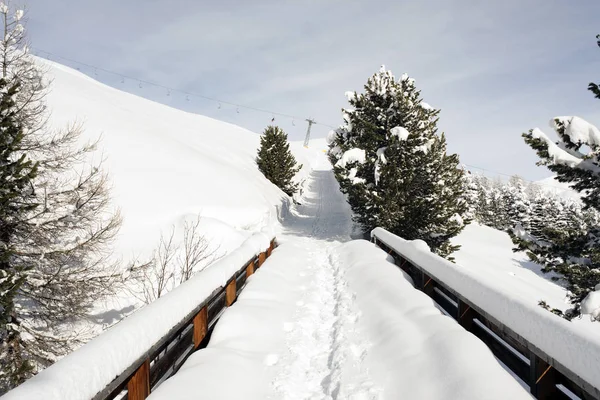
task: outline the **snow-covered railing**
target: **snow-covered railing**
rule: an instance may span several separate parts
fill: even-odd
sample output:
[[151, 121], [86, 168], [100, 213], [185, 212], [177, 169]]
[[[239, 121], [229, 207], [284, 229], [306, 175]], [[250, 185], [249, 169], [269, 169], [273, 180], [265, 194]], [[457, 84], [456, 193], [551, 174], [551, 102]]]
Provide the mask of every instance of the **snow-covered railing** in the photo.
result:
[[276, 245], [275, 240], [263, 234], [256, 234], [244, 242], [241, 247], [208, 267], [164, 296], [144, 307], [32, 378], [6, 394], [3, 400], [25, 399], [66, 400], [116, 399], [141, 400], [147, 398], [153, 389], [178, 370], [192, 352], [207, 345], [213, 328], [223, 311], [234, 302], [245, 284], [247, 279], [270, 255]]
[[508, 294], [507, 290], [488, 276], [469, 273], [463, 268], [432, 253], [422, 241], [407, 241], [381, 228], [375, 228], [371, 234], [372, 241], [394, 258], [397, 265], [413, 278], [414, 286], [431, 296], [447, 314], [457, 320], [462, 326], [485, 342], [497, 358], [530, 388], [531, 393], [538, 399], [591, 399], [600, 399], [600, 338], [587, 331], [576, 329], [573, 324], [535, 305]]

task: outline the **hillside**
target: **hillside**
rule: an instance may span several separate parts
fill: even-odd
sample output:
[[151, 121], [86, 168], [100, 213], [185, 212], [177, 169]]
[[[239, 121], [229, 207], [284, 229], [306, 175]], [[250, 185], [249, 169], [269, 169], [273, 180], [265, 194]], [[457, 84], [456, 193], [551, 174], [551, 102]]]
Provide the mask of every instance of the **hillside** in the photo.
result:
[[[135, 96], [104, 85], [75, 70], [53, 62], [38, 60], [48, 69], [48, 77], [52, 80], [51, 89], [47, 99], [49, 108], [52, 112], [51, 122], [54, 127], [59, 128], [75, 121], [83, 124], [85, 138], [92, 140], [102, 137], [96, 159], [106, 158], [104, 167], [110, 175], [115, 205], [121, 209], [124, 221], [115, 249], [115, 253], [128, 258], [132, 256], [146, 257], [158, 243], [161, 232], [166, 233], [174, 226], [180, 230], [185, 219], [195, 219], [197, 214], [202, 216], [202, 229], [226, 251], [238, 246], [248, 232], [275, 226], [281, 207], [286, 207], [287, 196], [263, 177], [256, 167], [254, 160], [259, 143], [259, 135], [240, 127], [203, 116], [182, 111]], [[315, 151], [304, 149], [299, 143], [292, 146], [305, 166], [299, 177], [307, 177]]]

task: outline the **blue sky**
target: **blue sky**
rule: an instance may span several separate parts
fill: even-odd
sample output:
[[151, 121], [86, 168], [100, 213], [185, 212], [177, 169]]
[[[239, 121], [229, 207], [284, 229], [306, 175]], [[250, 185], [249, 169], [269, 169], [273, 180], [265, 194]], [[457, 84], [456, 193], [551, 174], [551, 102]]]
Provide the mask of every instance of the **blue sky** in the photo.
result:
[[[458, 1], [438, 0], [410, 1], [272, 0], [259, 1], [151, 0], [59, 1], [31, 0], [27, 3], [29, 35], [34, 48], [170, 87], [251, 106], [304, 117], [311, 116], [324, 123], [337, 126], [341, 121], [341, 108], [347, 105], [343, 92], [361, 89], [368, 77], [384, 64], [398, 76], [405, 72], [415, 79], [425, 101], [441, 110], [440, 129], [446, 133], [450, 151], [459, 153], [463, 163], [508, 174], [519, 174], [530, 180], [549, 176], [548, 170], [535, 166], [536, 156], [523, 142], [520, 133], [537, 126], [548, 132], [548, 119], [558, 115], [578, 115], [600, 126], [600, 103], [586, 89], [589, 81], [600, 81], [600, 52], [594, 36], [600, 32], [600, 2], [589, 0], [568, 1], [548, 0]], [[233, 107], [193, 97], [178, 94], [126, 80], [80, 65], [81, 71], [107, 84], [182, 109], [214, 117], [260, 132], [273, 116]], [[276, 123], [283, 127], [293, 141], [304, 138], [306, 123], [276, 116]], [[324, 137], [330, 128], [317, 124], [313, 129], [313, 136]], [[76, 64], [53, 58], [72, 67]]]

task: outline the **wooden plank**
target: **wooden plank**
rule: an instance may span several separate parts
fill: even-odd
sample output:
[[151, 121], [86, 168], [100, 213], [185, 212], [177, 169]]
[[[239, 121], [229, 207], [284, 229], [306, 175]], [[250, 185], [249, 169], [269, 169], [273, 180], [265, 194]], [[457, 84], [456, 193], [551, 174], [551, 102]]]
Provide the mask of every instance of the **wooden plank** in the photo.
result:
[[204, 338], [207, 332], [208, 328], [208, 309], [205, 305], [201, 310], [194, 318], [193, 323], [193, 335], [194, 349], [197, 349]]
[[253, 274], [254, 274], [255, 270], [255, 262], [253, 261], [252, 260], [246, 268], [246, 276], [247, 278]]
[[127, 386], [128, 392], [128, 400], [143, 400], [147, 398], [150, 393], [150, 381], [149, 377], [150, 369], [150, 363], [148, 359], [146, 359], [133, 375], [128, 382]]
[[262, 266], [266, 258], [266, 254], [265, 252], [261, 252], [259, 255], [258, 260], [258, 267]]
[[226, 306], [231, 306], [235, 301], [237, 296], [236, 295], [236, 279], [233, 279], [227, 284], [226, 289], [226, 293], [225, 300]]

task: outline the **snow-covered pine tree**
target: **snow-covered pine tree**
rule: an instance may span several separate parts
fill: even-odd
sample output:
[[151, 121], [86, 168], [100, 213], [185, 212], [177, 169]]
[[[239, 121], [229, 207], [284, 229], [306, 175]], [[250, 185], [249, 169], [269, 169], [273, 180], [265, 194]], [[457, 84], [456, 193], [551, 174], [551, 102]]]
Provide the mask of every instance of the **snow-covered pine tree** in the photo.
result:
[[463, 194], [463, 198], [467, 206], [464, 217], [470, 220], [475, 220], [480, 222], [480, 206], [479, 198], [481, 190], [480, 185], [480, 176], [464, 168], [463, 170], [464, 176], [463, 185], [464, 183]]
[[538, 239], [538, 240], [547, 241], [554, 235], [553, 233], [557, 228], [560, 219], [563, 212], [562, 203], [559, 198], [551, 194], [540, 192], [532, 201], [531, 216], [529, 226], [526, 230], [529, 233]]
[[504, 221], [505, 225], [505, 229], [511, 229], [520, 224], [524, 229], [528, 229], [531, 209], [530, 201], [526, 192], [526, 186], [522, 178], [518, 176], [512, 176], [509, 180], [507, 184], [503, 185], [502, 196], [503, 197], [502, 202], [504, 207], [504, 211], [503, 215], [506, 217]]
[[296, 160], [290, 150], [287, 134], [278, 126], [268, 126], [264, 131], [261, 137], [261, 146], [258, 151], [258, 155], [256, 161], [259, 169], [264, 175], [268, 179], [288, 195], [291, 196], [298, 190], [298, 185], [292, 181], [297, 172], [302, 168], [302, 165], [297, 165]]
[[[525, 141], [537, 154], [540, 159], [537, 165], [544, 165], [557, 174], [557, 181], [570, 183], [573, 188], [581, 193], [582, 199], [586, 208], [600, 211], [600, 129], [577, 116], [561, 116], [551, 120], [550, 124], [559, 139], [555, 142], [539, 129], [533, 129], [523, 135]], [[526, 249], [532, 260], [544, 266], [543, 272], [554, 271], [563, 275], [568, 283], [569, 297], [573, 307], [564, 314], [569, 319], [581, 314], [581, 302], [600, 282], [600, 227], [595, 224], [582, 233], [574, 229], [557, 230], [547, 243], [526, 232], [516, 231], [513, 237], [519, 249]], [[598, 95], [597, 86], [590, 84], [590, 90]]]
[[21, 230], [25, 219], [38, 205], [32, 191], [32, 182], [37, 172], [37, 166], [18, 150], [23, 138], [23, 129], [18, 120], [15, 100], [19, 87], [17, 83], [9, 87], [5, 80], [0, 79], [0, 387], [4, 388], [16, 386], [21, 382], [23, 377], [29, 374], [33, 367], [22, 351], [23, 343], [19, 327], [20, 321], [15, 308], [15, 300], [31, 266], [14, 263], [15, 237], [24, 234]]
[[[110, 262], [110, 244], [120, 226], [120, 214], [111, 205], [107, 178], [98, 164], [91, 164], [91, 153], [95, 148], [95, 143], [81, 146], [81, 126], [72, 125], [62, 130], [52, 130], [47, 123], [49, 115], [45, 104], [46, 86], [44, 72], [29, 54], [22, 24], [23, 10], [10, 10], [6, 4], [0, 2], [0, 22], [3, 26], [4, 34], [0, 39], [0, 76], [10, 88], [17, 84], [19, 89], [13, 98], [16, 104], [14, 117], [22, 131], [22, 138], [15, 150], [15, 157], [24, 156], [38, 166], [30, 188], [38, 207], [29, 211], [19, 224], [12, 238], [10, 264], [15, 270], [26, 269], [27, 273], [15, 296], [16, 327], [22, 334], [21, 359], [27, 359], [37, 371], [90, 338], [86, 332], [75, 328], [75, 324], [88, 317], [92, 306], [104, 296], [115, 292], [121, 279], [114, 263]], [[17, 378], [22, 381], [31, 374], [28, 370]], [[0, 392], [11, 388], [2, 386]]]
[[345, 93], [352, 108], [343, 110], [344, 124], [337, 130], [330, 133], [328, 140], [330, 147], [329, 155], [334, 165], [334, 173], [353, 211], [355, 220], [366, 233], [378, 225], [408, 240], [423, 239], [437, 254], [447, 257], [459, 247], [450, 244], [449, 240], [464, 228], [465, 223], [463, 219], [467, 206], [463, 198], [464, 175], [457, 155], [447, 155], [445, 135], [437, 133], [438, 111], [423, 102], [413, 80], [404, 74], [400, 80], [383, 67], [369, 79], [364, 87], [364, 93], [351, 92]]

